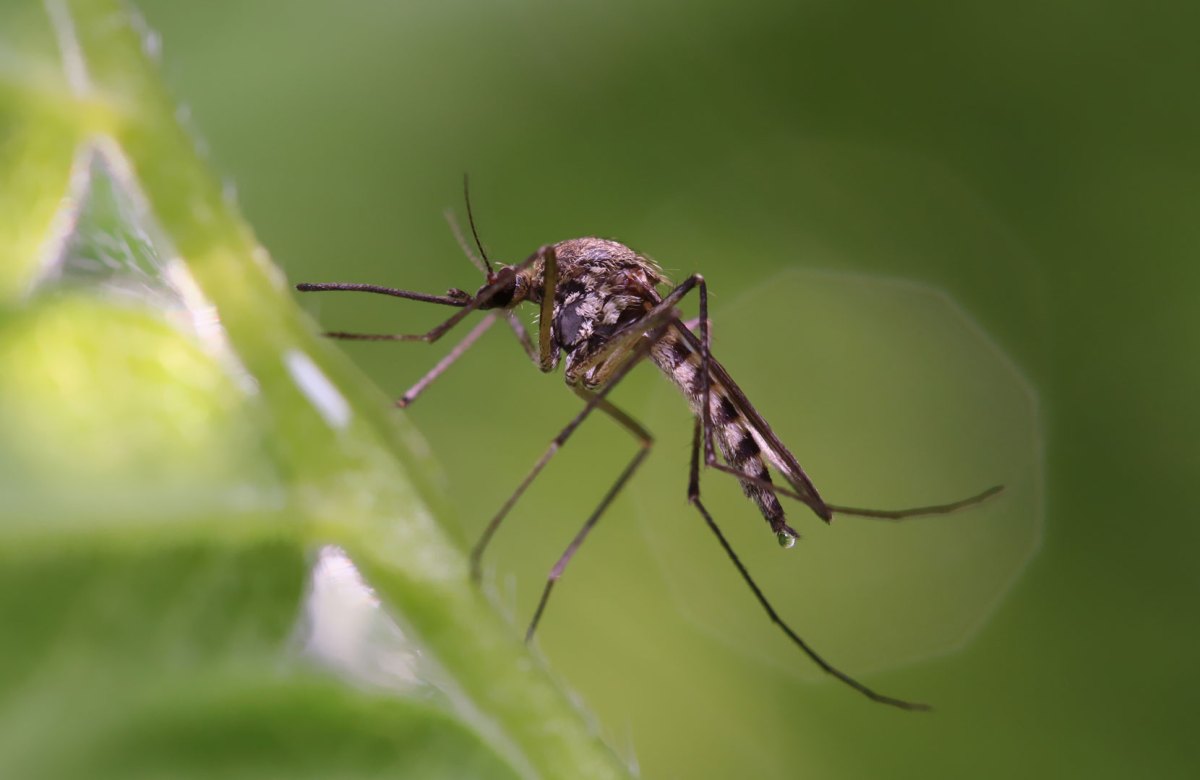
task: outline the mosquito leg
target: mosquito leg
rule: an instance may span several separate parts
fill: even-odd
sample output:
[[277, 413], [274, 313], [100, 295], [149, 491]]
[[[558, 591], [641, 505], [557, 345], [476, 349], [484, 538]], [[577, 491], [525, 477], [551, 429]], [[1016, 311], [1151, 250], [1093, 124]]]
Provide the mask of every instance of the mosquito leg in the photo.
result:
[[[484, 552], [501, 523], [533, 481], [557, 452], [594, 409], [601, 406], [607, 393], [648, 353], [651, 345], [661, 336], [665, 329], [664, 324], [653, 331], [612, 375], [603, 387], [589, 397], [584, 407], [554, 438], [515, 490], [489, 522], [470, 554], [471, 577], [477, 582], [481, 579], [480, 561]], [[613, 417], [623, 424], [632, 419], [620, 413], [621, 417]]]
[[829, 504], [829, 508], [836, 514], [848, 515], [886, 520], [901, 520], [913, 517], [946, 514], [979, 504], [998, 494], [1004, 490], [1004, 485], [995, 485], [975, 495], [950, 503], [893, 510], [855, 508]]
[[[526, 632], [526, 643], [531, 640], [539, 624], [553, 588], [587, 536], [596, 524], [603, 513], [623, 488], [649, 453], [653, 443], [653, 437], [645, 428], [624, 412], [606, 400], [599, 399], [597, 406], [637, 438], [639, 445], [638, 450], [555, 564], [549, 575], [537, 607]], [[582, 389], [576, 389], [577, 394], [589, 402], [594, 394]]]
[[740, 481], [770, 490], [778, 495], [785, 496], [802, 502], [806, 500], [798, 493], [783, 485], [777, 484], [769, 480], [759, 478], [745, 473], [718, 461], [704, 464], [706, 468], [710, 468], [718, 472], [734, 476]]
[[517, 315], [512, 310], [504, 310], [504, 316], [525, 354], [535, 366], [540, 366], [539, 346], [534, 343], [525, 326]]
[[543, 373], [549, 373], [558, 365], [559, 349], [554, 343], [552, 334], [558, 277], [558, 267], [557, 258], [553, 247], [544, 247], [539, 253], [544, 257], [542, 298], [539, 315], [539, 331], [538, 335], [539, 355], [538, 366]]
[[773, 623], [805, 654], [824, 671], [874, 701], [907, 710], [929, 710], [929, 705], [890, 697], [876, 692], [838, 669], [825, 660], [781, 618], [752, 577], [700, 499], [699, 490], [699, 466], [701, 443], [701, 423], [698, 418], [694, 427], [688, 494], [689, 501], [699, 511], [711, 532], [715, 535], [722, 548]]
[[[574, 384], [572, 389], [589, 403], [582, 414], [599, 405], [605, 412], [639, 439], [641, 447], [569, 545], [551, 571], [526, 635], [527, 641], [533, 636], [554, 586], [586, 537], [604, 512], [646, 457], [653, 440], [648, 431], [625, 413], [604, 399], [604, 395], [623, 377], [637, 360], [644, 356], [672, 323], [678, 323], [673, 306], [694, 286], [701, 285], [702, 304], [700, 326], [707, 338], [706, 316], [707, 312], [703, 278], [695, 274], [676, 288], [658, 305], [641, 319], [613, 337], [604, 351], [581, 368], [597, 368], [596, 376], [591, 378], [603, 387], [596, 395]], [[489, 525], [472, 555], [472, 574], [478, 579], [478, 559], [506, 511], [557, 449], [554, 442], [498, 516]], [[613, 362], [635, 343], [633, 356], [618, 365]], [[565, 437], [561, 434], [555, 441], [560, 445]], [[646, 335], [647, 327], [655, 327], [653, 333]]]
[[517, 315], [511, 311], [505, 311], [506, 318], [509, 325], [529, 359], [536, 365], [540, 365], [539, 356], [539, 350], [538, 346], [534, 344], [526, 328]]
[[[695, 333], [699, 326], [700, 320], [699, 316], [685, 321], [683, 321], [683, 326], [694, 333]], [[711, 320], [709, 320], [710, 335], [711, 334], [712, 324]]]
[[482, 320], [445, 356], [427, 373], [394, 402], [397, 407], [406, 408], [412, 404], [428, 386], [450, 367], [468, 349], [497, 321], [497, 312], [492, 311]]
[[[775, 453], [783, 462], [778, 468], [791, 485], [791, 489], [743, 473], [718, 462], [711, 451], [706, 452], [705, 466], [731, 475], [742, 481], [797, 500], [811, 508], [822, 519], [830, 521], [835, 513], [889, 520], [899, 520], [926, 515], [945, 514], [981, 503], [1002, 491], [1004, 486], [994, 486], [975, 495], [949, 503], [902, 509], [866, 509], [826, 504], [794, 457], [773, 433], [720, 365], [709, 357], [712, 374], [739, 404], [739, 410], [768, 442]], [[704, 344], [693, 332], [676, 324], [676, 330], [695, 352], [703, 354]]]
[[[427, 302], [441, 303], [447, 305], [461, 306], [460, 310], [447, 320], [423, 334], [377, 334], [342, 332], [327, 332], [323, 334], [327, 338], [364, 341], [392, 341], [433, 343], [491, 298], [495, 291], [499, 291], [499, 285], [492, 285], [479, 296], [466, 298], [428, 295], [400, 290], [393, 290], [384, 294]], [[297, 284], [297, 289], [301, 291], [319, 291], [336, 290], [380, 292], [391, 288], [382, 288], [374, 289], [374, 286], [345, 284]]]
[[[995, 485], [975, 495], [949, 503], [899, 509], [880, 509], [858, 508], [829, 504], [825, 505], [834, 514], [898, 521], [914, 517], [949, 514], [984, 502], [1005, 490], [1004, 485]], [[743, 482], [747, 482], [759, 487], [770, 490], [780, 495], [804, 502], [804, 498], [799, 493], [784, 486], [746, 474], [721, 463], [717, 462], [706, 466], [718, 472], [728, 474]]]
[[461, 307], [465, 306], [470, 302], [471, 296], [463, 291], [455, 290], [445, 296], [440, 296], [378, 285], [355, 283], [299, 283], [295, 285], [297, 291], [306, 292], [343, 291], [372, 293], [443, 305]]
[[[825, 506], [834, 514], [854, 516], [876, 519], [897, 521], [915, 517], [949, 514], [984, 502], [1005, 490], [1004, 485], [995, 485], [975, 495], [949, 503], [899, 509], [879, 509], [857, 508], [831, 504]], [[736, 477], [740, 481], [749, 483], [804, 503], [805, 498], [795, 491], [781, 485], [746, 474], [719, 462], [713, 462], [705, 466], [716, 471]]]
[[550, 572], [535, 612], [526, 632], [525, 642], [531, 641], [543, 614], [553, 588], [562, 575], [566, 567], [598, 520], [601, 515], [640, 465], [649, 452], [648, 448], [643, 447], [638, 451], [571, 542]]
[[337, 332], [326, 332], [325, 337], [345, 340], [422, 342], [429, 343], [435, 342], [469, 315], [487, 304], [502, 290], [511, 285], [516, 274], [539, 259], [547, 259], [547, 266], [555, 265], [553, 247], [543, 246], [519, 265], [504, 267], [491, 277], [491, 283], [472, 296], [462, 290], [452, 290], [448, 296], [439, 296], [372, 285], [348, 283], [300, 283], [295, 288], [301, 291], [346, 291], [369, 292], [427, 302], [460, 307], [459, 311], [445, 321], [423, 334], [376, 334]]
[[896, 698], [878, 693], [830, 664], [826, 661], [781, 618], [766, 598], [734, 551], [705, 507], [697, 498], [692, 503], [701, 514], [729, 558], [773, 623], [821, 669], [873, 701], [912, 711], [923, 711], [931, 709], [929, 705]]
[[[479, 324], [424, 376], [395, 401], [395, 405], [400, 408], [408, 408], [426, 388], [444, 372], [496, 322], [497, 311], [492, 311]], [[485, 274], [489, 272], [484, 259], [477, 255], [467, 242], [451, 210], [447, 210], [444, 215], [460, 248], [475, 267]], [[504, 309], [503, 314], [522, 346], [527, 356], [536, 364], [538, 360], [537, 348], [532, 342], [524, 326], [514, 312]], [[362, 289], [366, 285], [356, 285], [351, 289]], [[384, 294], [391, 294], [391, 288], [379, 288], [388, 291]], [[315, 285], [308, 285], [305, 289], [312, 289]], [[464, 189], [467, 182], [464, 176]]]
[[700, 494], [700, 440], [702, 429], [702, 421], [697, 417], [694, 421], [693, 440], [689, 465], [689, 476], [687, 492], [688, 502], [692, 503], [699, 500]]

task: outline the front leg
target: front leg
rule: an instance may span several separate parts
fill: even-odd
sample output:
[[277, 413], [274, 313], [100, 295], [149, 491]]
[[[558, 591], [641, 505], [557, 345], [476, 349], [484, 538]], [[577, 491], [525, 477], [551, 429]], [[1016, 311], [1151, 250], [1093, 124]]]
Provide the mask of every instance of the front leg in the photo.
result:
[[560, 350], [553, 338], [553, 325], [555, 302], [558, 280], [558, 265], [557, 256], [553, 246], [544, 246], [538, 251], [543, 261], [543, 287], [539, 321], [539, 368], [544, 373], [552, 372], [557, 366]]
[[560, 346], [553, 338], [554, 297], [556, 292], [558, 279], [558, 261], [553, 246], [543, 246], [521, 265], [525, 266], [540, 259], [543, 263], [543, 292], [539, 308], [539, 324], [537, 344], [535, 345], [525, 325], [512, 309], [506, 309], [504, 315], [527, 357], [544, 373], [553, 372], [557, 367], [561, 352]]

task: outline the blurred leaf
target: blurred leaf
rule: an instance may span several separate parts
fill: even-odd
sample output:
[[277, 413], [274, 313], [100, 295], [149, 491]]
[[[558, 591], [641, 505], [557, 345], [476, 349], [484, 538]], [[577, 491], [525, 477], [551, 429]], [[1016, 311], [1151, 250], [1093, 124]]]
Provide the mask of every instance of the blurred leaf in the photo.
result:
[[320, 339], [290, 301], [289, 289], [206, 169], [149, 64], [152, 41], [120, 2], [49, 0], [0, 10], [0, 373], [0, 623], [0, 776], [13, 777], [401, 776], [406, 777], [623, 777], [625, 772], [469, 583], [464, 558], [425, 505], [431, 466], [415, 433], [385, 416], [385, 402]]

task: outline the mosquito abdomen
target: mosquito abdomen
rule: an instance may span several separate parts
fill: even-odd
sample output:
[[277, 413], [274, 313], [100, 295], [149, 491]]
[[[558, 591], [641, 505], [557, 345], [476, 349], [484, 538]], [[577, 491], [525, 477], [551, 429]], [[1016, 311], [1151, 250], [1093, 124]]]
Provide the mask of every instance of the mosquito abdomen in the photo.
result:
[[[747, 476], [768, 483], [771, 479], [762, 451], [762, 445], [740, 413], [724, 387], [710, 377], [710, 413], [716, 445], [729, 466]], [[700, 355], [677, 333], [667, 332], [651, 350], [651, 359], [685, 395], [693, 414], [701, 414], [703, 389]], [[743, 492], [757, 505], [774, 532], [778, 534], [787, 527], [783, 508], [772, 490], [750, 481], [741, 481]]]

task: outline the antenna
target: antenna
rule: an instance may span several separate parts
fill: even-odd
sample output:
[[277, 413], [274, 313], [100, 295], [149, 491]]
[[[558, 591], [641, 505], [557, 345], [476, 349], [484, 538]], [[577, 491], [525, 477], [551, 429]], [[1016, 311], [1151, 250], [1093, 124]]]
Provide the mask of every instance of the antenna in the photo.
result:
[[468, 175], [464, 172], [463, 181], [463, 188], [469, 223], [473, 237], [478, 248], [482, 259], [487, 268], [487, 271], [490, 277], [494, 273], [493, 269], [481, 242], [477, 230], [473, 215], [469, 193], [469, 184]]

